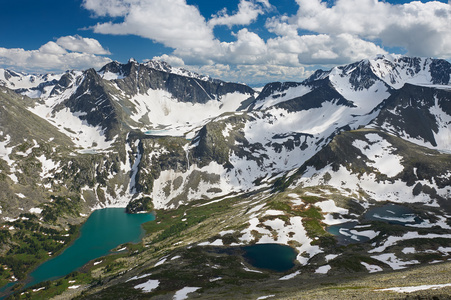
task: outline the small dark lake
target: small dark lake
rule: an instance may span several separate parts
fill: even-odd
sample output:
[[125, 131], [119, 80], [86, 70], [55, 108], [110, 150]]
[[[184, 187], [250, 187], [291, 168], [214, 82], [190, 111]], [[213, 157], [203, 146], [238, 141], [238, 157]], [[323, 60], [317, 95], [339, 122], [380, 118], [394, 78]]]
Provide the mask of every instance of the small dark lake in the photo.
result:
[[413, 210], [407, 207], [401, 205], [389, 203], [379, 207], [375, 207], [370, 209], [363, 215], [366, 220], [377, 221], [381, 221], [386, 222], [390, 224], [404, 225], [409, 224], [420, 224], [423, 220], [415, 214]]
[[[59, 255], [45, 262], [36, 268], [29, 276], [30, 281], [25, 285], [28, 287], [44, 281], [56, 279], [64, 276], [78, 269], [90, 261], [105, 255], [109, 254], [111, 250], [122, 244], [130, 242], [136, 243], [140, 241], [144, 234], [141, 224], [155, 219], [154, 214], [127, 214], [123, 208], [108, 208], [94, 211], [80, 229], [80, 236], [66, 249]], [[4, 287], [1, 291], [2, 292], [8, 287]], [[14, 284], [8, 284], [9, 287]]]
[[[419, 224], [424, 221], [414, 213], [413, 209], [397, 204], [390, 203], [381, 206], [373, 207], [363, 214], [363, 219], [367, 221], [378, 221], [385, 222], [389, 224], [400, 225], [408, 225]], [[339, 245], [346, 245], [354, 243], [363, 243], [371, 239], [367, 236], [357, 234], [360, 230], [365, 231], [364, 226], [359, 226], [358, 231], [356, 226], [360, 223], [356, 221], [352, 221], [327, 227], [327, 231], [335, 236]]]
[[358, 225], [358, 222], [345, 222], [347, 223], [336, 224], [338, 225], [329, 226], [326, 231], [334, 235], [337, 240], [338, 244], [342, 245], [346, 245], [354, 243], [359, 243], [368, 241], [370, 238], [366, 236], [356, 234], [356, 232], [351, 233], [350, 231], [353, 230], [356, 225]]
[[254, 267], [262, 269], [266, 269], [278, 272], [284, 272], [289, 270], [295, 266], [294, 261], [296, 258], [297, 254], [295, 250], [289, 246], [277, 244], [257, 244], [243, 247], [242, 248], [245, 252], [243, 256], [248, 263]]

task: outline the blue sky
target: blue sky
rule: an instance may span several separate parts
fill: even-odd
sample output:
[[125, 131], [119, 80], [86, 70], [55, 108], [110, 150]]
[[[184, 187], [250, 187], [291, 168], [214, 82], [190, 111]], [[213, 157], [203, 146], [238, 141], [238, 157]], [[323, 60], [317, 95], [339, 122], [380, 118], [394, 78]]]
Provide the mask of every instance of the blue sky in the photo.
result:
[[177, 67], [181, 67], [226, 80], [255, 84], [276, 81], [302, 80], [318, 68], [328, 68], [335, 65], [348, 63], [379, 54], [391, 53], [444, 58], [451, 58], [451, 4], [447, 1], [428, 1], [328, 0], [231, 0], [225, 1], [193, 0], [16, 0], [3, 2], [0, 14], [0, 67], [35, 73], [60, 72], [69, 69], [99, 68], [111, 60], [125, 62], [132, 57], [141, 62], [150, 59], [161, 59]]

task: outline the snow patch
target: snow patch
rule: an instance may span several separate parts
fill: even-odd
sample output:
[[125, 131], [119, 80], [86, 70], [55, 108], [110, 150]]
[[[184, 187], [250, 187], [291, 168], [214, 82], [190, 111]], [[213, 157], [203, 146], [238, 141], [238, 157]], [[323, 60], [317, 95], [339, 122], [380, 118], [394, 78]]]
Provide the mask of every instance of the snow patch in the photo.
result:
[[195, 292], [200, 289], [202, 288], [198, 287], [185, 287], [182, 289], [177, 291], [174, 296], [173, 299], [176, 300], [183, 300], [188, 298], [188, 294], [191, 293]]
[[152, 279], [140, 284], [135, 286], [134, 288], [137, 289], [141, 289], [143, 292], [148, 293], [152, 291], [158, 287], [160, 283], [159, 280], [152, 280]]

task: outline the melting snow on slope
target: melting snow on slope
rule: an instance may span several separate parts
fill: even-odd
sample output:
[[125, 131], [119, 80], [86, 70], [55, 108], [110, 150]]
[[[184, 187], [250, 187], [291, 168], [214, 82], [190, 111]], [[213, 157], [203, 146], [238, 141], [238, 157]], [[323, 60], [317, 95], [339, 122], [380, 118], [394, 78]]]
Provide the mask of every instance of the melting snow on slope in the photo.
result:
[[368, 273], [373, 273], [383, 271], [383, 270], [380, 266], [374, 265], [373, 265], [363, 262], [360, 263], [370, 272]]
[[348, 209], [341, 208], [336, 206], [335, 202], [332, 200], [328, 200], [320, 202], [314, 204], [315, 206], [320, 208], [323, 213], [325, 213], [325, 214], [323, 222], [327, 225], [334, 225], [339, 224], [350, 221], [349, 219], [344, 219], [340, 217], [340, 219], [338, 219], [334, 218], [334, 214], [336, 214], [345, 215], [349, 213]]
[[[222, 165], [220, 165], [213, 160], [210, 164], [200, 169], [196, 164], [190, 166], [189, 170], [183, 171], [165, 170], [161, 172], [159, 178], [154, 181], [152, 196], [153, 202], [156, 209], [162, 209], [175, 208], [174, 204], [169, 205], [170, 201], [185, 193], [188, 201], [197, 199], [210, 198], [228, 194], [235, 190], [239, 191], [239, 187], [233, 187], [227, 179], [225, 175], [226, 171]], [[192, 175], [196, 177], [196, 173], [202, 173], [211, 175], [217, 179], [208, 182], [200, 181], [198, 186], [190, 186], [188, 183]], [[213, 187], [222, 191], [220, 193], [212, 192]], [[173, 184], [176, 179], [182, 182], [181, 184]], [[186, 189], [188, 185], [188, 192]]]
[[54, 125], [63, 133], [71, 138], [75, 145], [84, 149], [88, 149], [105, 150], [111, 147], [111, 146], [114, 141], [107, 141], [105, 136], [104, 131], [101, 127], [96, 127], [89, 125], [86, 121], [82, 121], [79, 117], [81, 113], [72, 113], [68, 108], [58, 111], [55, 115], [50, 117], [52, 108], [41, 106], [31, 109], [34, 113], [50, 121]]
[[188, 294], [191, 293], [192, 293], [202, 288], [198, 287], [185, 287], [182, 289], [177, 291], [174, 296], [173, 299], [176, 300], [183, 300], [188, 298]]
[[290, 100], [294, 98], [300, 97], [308, 93], [312, 90], [311, 87], [310, 87], [303, 85], [298, 85], [300, 86], [290, 88], [279, 93], [274, 93], [270, 95], [270, 97], [260, 100], [255, 104], [255, 109], [265, 109], [280, 103]]
[[152, 291], [158, 287], [160, 282], [158, 281], [160, 280], [152, 280], [152, 279], [140, 284], [135, 286], [134, 288], [137, 289], [141, 289], [143, 292], [148, 293]]
[[[302, 246], [295, 247], [298, 252], [297, 259], [302, 265], [306, 265], [309, 259], [318, 253], [322, 252], [318, 246], [312, 246], [311, 244], [312, 240], [308, 237], [302, 222], [302, 218], [298, 216], [294, 217], [291, 217], [288, 223], [281, 219], [268, 220], [260, 224], [260, 220], [256, 217], [249, 220], [249, 227], [241, 232], [243, 234], [240, 238], [241, 242], [248, 243], [254, 241], [255, 237], [253, 232], [258, 232], [259, 237], [256, 244], [275, 243], [289, 245], [291, 241], [295, 241]], [[271, 227], [272, 231], [266, 229]]]
[[41, 164], [41, 170], [42, 170], [40, 175], [42, 179], [47, 178], [45, 177], [50, 177], [53, 175], [49, 172], [58, 168], [60, 164], [60, 162], [55, 163], [53, 160], [49, 159], [46, 158], [44, 154], [40, 155], [42, 156], [36, 157], [40, 162]]
[[415, 264], [419, 264], [420, 262], [416, 260], [408, 261], [404, 261], [398, 258], [395, 254], [391, 253], [385, 253], [383, 254], [374, 256], [370, 256], [373, 258], [385, 263], [386, 264], [390, 266], [393, 270], [397, 270], [406, 268], [407, 266]]
[[251, 96], [239, 93], [232, 93], [222, 96], [221, 100], [211, 100], [204, 104], [187, 102], [181, 102], [174, 98], [171, 93], [163, 90], [155, 90], [149, 89], [146, 94], [141, 94], [137, 95], [131, 100], [136, 106], [136, 113], [130, 116], [133, 120], [139, 123], [148, 119], [154, 128], [165, 127], [165, 130], [173, 130], [180, 127], [178, 135], [182, 135], [193, 128], [205, 123], [205, 121], [218, 116], [226, 112], [236, 111], [240, 106], [243, 101]]
[[395, 287], [383, 289], [379, 289], [375, 291], [391, 291], [399, 293], [410, 293], [424, 290], [433, 289], [439, 289], [451, 286], [451, 284], [437, 284], [435, 285], [425, 285], [415, 286], [399, 287]]
[[[238, 168], [241, 170], [249, 170], [249, 173], [254, 174], [254, 178], [264, 177], [270, 174], [291, 170], [299, 166], [319, 151], [331, 136], [340, 128], [349, 125], [353, 128], [357, 128], [360, 125], [366, 125], [375, 115], [355, 116], [351, 108], [343, 106], [338, 106], [330, 102], [324, 102], [320, 108], [314, 108], [307, 111], [287, 112], [286, 110], [273, 108], [265, 113], [256, 112], [251, 115], [256, 119], [245, 124], [245, 138], [252, 144], [258, 144], [265, 145], [264, 149], [257, 149], [253, 150], [253, 155], [257, 157], [265, 155], [266, 158], [261, 165], [253, 164], [247, 161], [248, 166]], [[286, 134], [286, 132], [296, 134], [306, 134], [300, 137], [301, 146], [296, 146], [292, 149], [287, 149], [287, 147], [275, 147], [295, 138]], [[231, 155], [230, 161], [234, 166], [237, 164], [245, 164], [240, 157], [235, 163], [235, 156]], [[277, 137], [286, 135], [285, 139]], [[317, 143], [323, 139], [323, 142]]]
[[360, 114], [368, 113], [379, 104], [390, 96], [388, 88], [384, 83], [380, 81], [376, 81], [372, 86], [367, 89], [356, 90], [349, 81], [350, 77], [342, 74], [342, 70], [338, 68], [334, 68], [331, 72], [329, 76], [331, 82], [334, 87], [344, 98], [353, 102], [357, 107], [353, 109]]
[[393, 149], [391, 144], [377, 134], [372, 133], [364, 136], [368, 139], [368, 142], [361, 140], [357, 140], [353, 141], [352, 145], [360, 150], [371, 162], [367, 162], [368, 165], [376, 169], [380, 172], [390, 177], [394, 177], [405, 169], [401, 163], [402, 157], [397, 155], [393, 154]]
[[[292, 183], [294, 187], [302, 183], [305, 187], [322, 185], [323, 177], [327, 171], [332, 177], [328, 184], [340, 190], [344, 195], [360, 198], [359, 193], [363, 190], [373, 199], [377, 201], [390, 201], [398, 203], [413, 203], [418, 202], [433, 206], [438, 206], [435, 200], [431, 200], [429, 195], [422, 193], [418, 195], [412, 195], [413, 186], [409, 186], [404, 182], [400, 180], [390, 181], [377, 181], [375, 174], [364, 174], [360, 175], [351, 173], [346, 167], [342, 166], [335, 172], [330, 165], [318, 171], [313, 167], [308, 167], [306, 171], [299, 182]], [[440, 189], [436, 184], [432, 184], [427, 180], [423, 180], [419, 183], [431, 186], [436, 189], [438, 195], [447, 198], [450, 196], [447, 188]]]
[[9, 156], [11, 154], [14, 147], [8, 147], [9, 144], [11, 140], [11, 136], [10, 135], [6, 135], [4, 141], [0, 141], [0, 159], [6, 161], [10, 169], [10, 174], [8, 174], [8, 175], [13, 182], [18, 183], [18, 179], [16, 175], [14, 174], [16, 171], [15, 166], [14, 168], [15, 161], [11, 160]]

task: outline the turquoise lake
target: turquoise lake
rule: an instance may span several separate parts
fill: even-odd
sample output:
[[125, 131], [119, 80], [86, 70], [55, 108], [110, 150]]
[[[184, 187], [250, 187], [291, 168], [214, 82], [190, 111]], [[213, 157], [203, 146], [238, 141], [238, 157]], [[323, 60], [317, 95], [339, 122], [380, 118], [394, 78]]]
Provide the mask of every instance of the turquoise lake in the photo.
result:
[[64, 252], [39, 266], [30, 274], [31, 282], [27, 283], [26, 287], [45, 281], [62, 277], [78, 269], [90, 261], [99, 257], [109, 254], [111, 250], [123, 243], [131, 242], [135, 243], [140, 241], [144, 234], [141, 224], [155, 219], [154, 214], [127, 214], [123, 208], [109, 208], [94, 211], [80, 229], [80, 235]]

